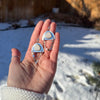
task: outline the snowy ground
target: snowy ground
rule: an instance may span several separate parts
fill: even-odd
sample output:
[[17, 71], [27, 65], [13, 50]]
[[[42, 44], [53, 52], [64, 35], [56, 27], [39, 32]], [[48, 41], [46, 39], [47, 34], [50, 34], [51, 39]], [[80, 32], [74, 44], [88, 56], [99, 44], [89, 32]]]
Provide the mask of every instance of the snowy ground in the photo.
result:
[[[95, 61], [100, 61], [100, 31], [95, 30], [93, 29], [89, 29], [77, 27], [71, 27], [67, 25], [64, 23], [58, 23], [57, 30], [59, 32], [60, 32], [61, 39], [59, 56], [58, 57], [58, 66], [56, 74], [51, 89], [49, 93], [52, 97], [57, 98], [54, 100], [95, 100], [96, 96], [96, 92], [93, 90], [94, 91], [89, 91], [91, 90], [95, 87], [90, 85], [87, 82], [86, 76], [84, 75], [89, 75], [94, 76], [92, 67], [92, 63]], [[0, 31], [0, 87], [2, 87], [2, 85], [6, 84], [6, 82], [9, 66], [11, 55], [11, 48], [17, 48], [21, 51], [22, 55], [22, 60], [27, 49], [30, 37], [32, 32], [34, 28], [20, 28], [15, 30]], [[4, 23], [0, 23], [0, 29], [6, 29], [6, 28], [11, 26], [11, 24]], [[22, 25], [27, 23], [27, 21], [20, 21], [19, 23]], [[98, 95], [97, 100], [100, 100], [100, 98]], [[35, 24], [38, 20], [40, 19], [36, 19]]]

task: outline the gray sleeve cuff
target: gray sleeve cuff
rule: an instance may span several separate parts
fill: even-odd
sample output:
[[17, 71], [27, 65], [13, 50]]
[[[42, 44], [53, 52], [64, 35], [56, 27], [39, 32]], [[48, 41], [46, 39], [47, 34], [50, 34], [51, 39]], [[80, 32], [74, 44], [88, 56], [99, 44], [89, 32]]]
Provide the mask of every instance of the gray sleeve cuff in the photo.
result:
[[45, 94], [41, 94], [29, 91], [26, 90], [13, 87], [2, 87], [1, 90], [1, 100], [53, 100], [49, 95]]

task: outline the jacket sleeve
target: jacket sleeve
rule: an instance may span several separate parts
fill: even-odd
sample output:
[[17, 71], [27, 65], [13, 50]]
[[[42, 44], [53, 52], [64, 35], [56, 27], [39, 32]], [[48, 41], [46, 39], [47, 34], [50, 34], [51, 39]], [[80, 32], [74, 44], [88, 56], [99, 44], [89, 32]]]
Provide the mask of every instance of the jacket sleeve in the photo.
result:
[[42, 94], [29, 91], [26, 90], [13, 87], [2, 87], [1, 90], [1, 100], [53, 100], [50, 96], [46, 94]]

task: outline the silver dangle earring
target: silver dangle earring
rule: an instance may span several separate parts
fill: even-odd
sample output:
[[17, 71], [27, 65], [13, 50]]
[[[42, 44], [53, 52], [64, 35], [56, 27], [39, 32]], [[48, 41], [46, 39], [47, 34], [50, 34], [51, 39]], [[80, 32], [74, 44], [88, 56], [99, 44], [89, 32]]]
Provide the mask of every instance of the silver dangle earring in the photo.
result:
[[[52, 48], [55, 38], [54, 33], [50, 31], [47, 31], [43, 34], [42, 39], [44, 42], [44, 47], [45, 49], [49, 51], [53, 49]], [[47, 40], [52, 40], [52, 44], [50, 48], [48, 49], [46, 46], [46, 42], [45, 41], [49, 41]]]
[[[43, 46], [39, 43], [35, 43], [32, 47], [31, 51], [32, 53], [33, 58], [36, 65], [38, 62], [40, 57], [44, 51]], [[40, 53], [40, 55], [36, 61], [35, 55], [36, 53]]]

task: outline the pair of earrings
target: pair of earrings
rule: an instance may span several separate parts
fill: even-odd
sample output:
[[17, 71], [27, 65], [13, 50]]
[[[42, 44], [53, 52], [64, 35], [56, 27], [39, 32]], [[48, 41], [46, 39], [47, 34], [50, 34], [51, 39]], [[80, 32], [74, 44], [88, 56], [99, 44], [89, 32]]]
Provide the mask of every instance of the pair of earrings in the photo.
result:
[[[47, 31], [43, 34], [42, 39], [44, 42], [44, 48], [49, 51], [52, 50], [53, 43], [55, 39], [55, 38], [54, 34], [50, 31]], [[39, 43], [35, 43], [32, 47], [31, 51], [32, 53], [33, 59], [34, 57], [34, 61], [37, 65], [38, 61], [38, 60], [42, 54], [43, 52], [44, 54], [44, 51], [43, 46]], [[45, 41], [47, 41], [48, 40], [52, 40], [52, 44], [51, 48], [48, 49], [46, 46]], [[36, 53], [40, 53], [40, 55], [36, 61], [35, 56]]]

